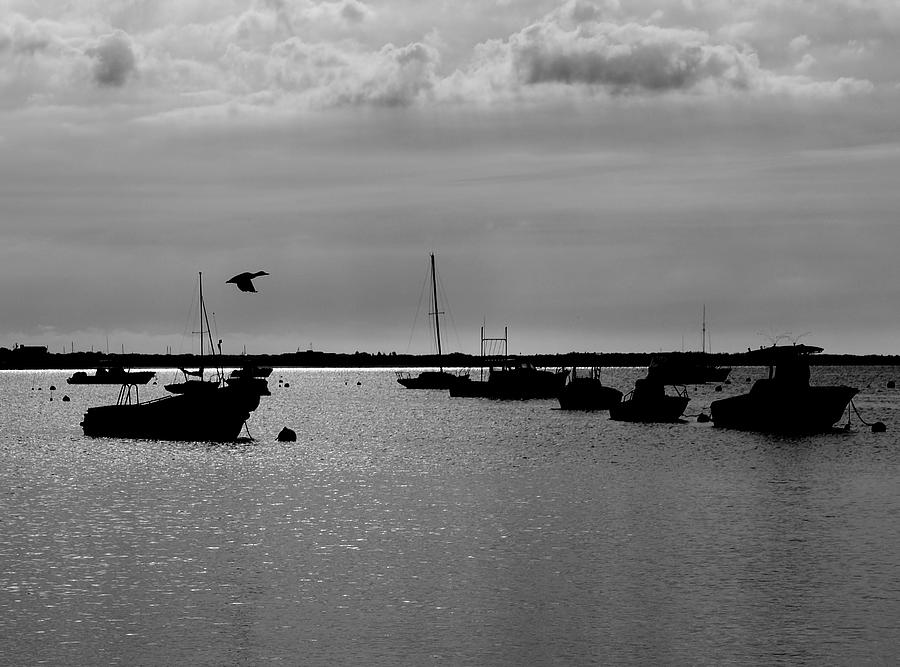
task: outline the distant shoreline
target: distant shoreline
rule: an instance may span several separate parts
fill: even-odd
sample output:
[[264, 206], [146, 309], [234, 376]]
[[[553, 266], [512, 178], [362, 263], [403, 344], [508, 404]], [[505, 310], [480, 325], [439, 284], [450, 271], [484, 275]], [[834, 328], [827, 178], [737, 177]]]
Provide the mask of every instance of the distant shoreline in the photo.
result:
[[[480, 356], [457, 353], [446, 354], [439, 358], [435, 355], [420, 355], [358, 352], [352, 353], [333, 353], [308, 350], [303, 352], [254, 355], [222, 355], [214, 360], [207, 355], [202, 359], [207, 367], [218, 365], [225, 367], [259, 366], [285, 368], [417, 368], [441, 366], [447, 367], [480, 368], [483, 360]], [[0, 370], [88, 370], [104, 365], [113, 365], [128, 368], [183, 368], [198, 367], [200, 359], [198, 355], [128, 354], [89, 352], [51, 353], [39, 348], [28, 347], [11, 350], [0, 347]], [[612, 352], [570, 352], [554, 354], [515, 355], [517, 359], [529, 362], [539, 367], [591, 366], [610, 367], [647, 367], [653, 357], [668, 355], [688, 359], [701, 357], [697, 352], [616, 353]], [[900, 355], [846, 355], [820, 354], [809, 357], [810, 365], [900, 366]], [[703, 362], [718, 366], [757, 366], [757, 363], [749, 363], [742, 353], [708, 353], [702, 356]]]

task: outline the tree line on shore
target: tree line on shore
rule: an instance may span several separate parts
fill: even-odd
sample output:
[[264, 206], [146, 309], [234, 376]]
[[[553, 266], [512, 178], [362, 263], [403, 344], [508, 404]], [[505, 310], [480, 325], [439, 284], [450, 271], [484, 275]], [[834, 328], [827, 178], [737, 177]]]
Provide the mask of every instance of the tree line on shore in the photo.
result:
[[[439, 357], [433, 354], [415, 355], [411, 354], [357, 352], [342, 353], [307, 350], [287, 353], [247, 355], [221, 355], [213, 365], [209, 357], [204, 357], [208, 366], [239, 367], [248, 366], [326, 368], [370, 367], [375, 368], [450, 367], [475, 368], [487, 365], [481, 356], [455, 352]], [[12, 349], [0, 347], [0, 369], [88, 369], [106, 365], [114, 365], [129, 368], [178, 368], [198, 366], [199, 356], [190, 354], [105, 353], [84, 351], [53, 353], [40, 346], [18, 346]], [[721, 366], [737, 366], [750, 365], [741, 353], [656, 352], [569, 352], [550, 354], [516, 355], [516, 359], [541, 367], [647, 367], [653, 358], [664, 355]], [[900, 365], [900, 355], [845, 355], [821, 354], [809, 358], [812, 365]]]

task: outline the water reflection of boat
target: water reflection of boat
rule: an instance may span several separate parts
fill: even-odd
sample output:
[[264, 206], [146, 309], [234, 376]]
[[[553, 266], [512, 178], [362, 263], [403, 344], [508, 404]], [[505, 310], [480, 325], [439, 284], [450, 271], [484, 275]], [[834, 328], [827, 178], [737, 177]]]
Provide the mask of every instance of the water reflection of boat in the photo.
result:
[[119, 366], [104, 366], [96, 369], [95, 373], [91, 375], [84, 371], [78, 371], [66, 380], [69, 385], [89, 384], [147, 384], [156, 374], [152, 371], [125, 371], [123, 367]]
[[468, 375], [458, 375], [444, 371], [442, 360], [442, 345], [439, 315], [444, 314], [438, 309], [437, 283], [434, 254], [430, 254], [430, 275], [432, 299], [432, 310], [429, 314], [433, 316], [433, 333], [439, 365], [439, 371], [423, 371], [416, 375], [403, 371], [397, 372], [397, 381], [403, 386], [410, 389], [450, 389], [462, 376], [467, 379]]
[[449, 387], [451, 397], [470, 397], [509, 400], [549, 399], [557, 397], [565, 382], [568, 373], [564, 370], [552, 371], [539, 369], [529, 362], [507, 356], [508, 342], [506, 327], [503, 338], [485, 338], [482, 327], [482, 368], [480, 381], [468, 377], [460, 378]]
[[710, 407], [712, 421], [716, 426], [753, 431], [802, 434], [828, 432], [839, 421], [858, 389], [843, 385], [823, 386], [810, 386], [809, 356], [823, 351], [818, 347], [799, 344], [788, 346], [775, 346], [749, 351], [744, 355], [750, 365], [768, 365], [769, 377], [755, 381], [749, 393], [713, 401]]
[[[86, 436], [201, 441], [232, 441], [237, 439], [250, 414], [258, 407], [261, 396], [269, 394], [266, 380], [262, 378], [237, 378], [235, 382], [226, 385], [220, 368], [213, 380], [202, 379], [203, 366], [195, 375], [201, 378], [179, 383], [176, 389], [166, 388], [175, 394], [141, 403], [136, 385], [128, 383], [122, 386], [116, 404], [89, 408], [85, 414], [81, 425]], [[206, 316], [202, 295], [202, 273], [200, 279], [200, 311], [203, 320]], [[209, 335], [208, 322], [205, 333]]]
[[689, 397], [684, 387], [674, 386], [675, 395], [667, 394], [664, 384], [649, 376], [637, 380], [633, 389], [617, 405], [610, 407], [610, 418], [617, 421], [640, 422], [675, 422], [679, 421], [689, 402]]
[[622, 392], [614, 388], [603, 385], [600, 376], [600, 368], [591, 368], [586, 375], [578, 375], [577, 367], [573, 367], [569, 374], [563, 387], [560, 391], [558, 397], [561, 409], [568, 410], [606, 410], [619, 403], [622, 398]]

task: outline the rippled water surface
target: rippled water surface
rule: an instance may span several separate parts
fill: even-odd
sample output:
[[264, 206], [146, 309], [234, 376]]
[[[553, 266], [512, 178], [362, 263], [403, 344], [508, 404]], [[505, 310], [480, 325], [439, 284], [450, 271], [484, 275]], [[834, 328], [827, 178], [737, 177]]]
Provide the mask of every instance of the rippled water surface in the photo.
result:
[[[726, 431], [689, 419], [677, 425], [633, 425], [609, 421], [606, 413], [565, 413], [551, 401], [505, 402], [451, 398], [444, 392], [405, 390], [384, 370], [277, 370], [270, 378], [271, 393], [249, 421], [253, 443], [228, 446], [83, 438], [79, 422], [86, 407], [115, 401], [116, 387], [65, 385], [66, 372], [0, 372], [0, 664], [247, 665], [269, 664], [498, 665], [541, 664], [892, 664], [900, 648], [900, 394], [885, 385], [900, 369], [885, 368], [813, 369], [813, 381], [848, 383], [863, 390], [855, 401], [863, 418], [885, 422], [888, 433], [874, 434], [854, 416], [850, 432], [794, 439]], [[688, 415], [697, 415], [717, 397], [743, 392], [761, 369], [737, 369], [721, 394], [712, 385], [692, 389]], [[605, 382], [627, 391], [639, 370], [610, 369]], [[296, 444], [275, 441], [283, 425], [299, 433]], [[161, 384], [144, 390], [146, 397], [161, 393]]]

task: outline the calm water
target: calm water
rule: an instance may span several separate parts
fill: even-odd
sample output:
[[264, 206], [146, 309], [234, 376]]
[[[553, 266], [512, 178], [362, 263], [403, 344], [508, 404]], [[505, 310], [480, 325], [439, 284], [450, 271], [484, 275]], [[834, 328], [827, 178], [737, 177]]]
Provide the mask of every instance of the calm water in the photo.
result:
[[[252, 444], [229, 446], [85, 439], [78, 424], [87, 406], [115, 401], [116, 387], [66, 386], [64, 372], [0, 372], [0, 664], [285, 665], [756, 664], [894, 664], [900, 643], [900, 396], [885, 383], [900, 376], [899, 368], [813, 369], [813, 382], [841, 381], [863, 389], [855, 401], [865, 419], [885, 421], [889, 432], [876, 435], [854, 418], [851, 432], [794, 440], [721, 430], [708, 424], [632, 425], [609, 421], [606, 414], [564, 413], [549, 401], [502, 403], [402, 389], [388, 371], [277, 371], [270, 377], [271, 392], [251, 419]], [[712, 399], [744, 391], [761, 370], [737, 368], [721, 394], [711, 386], [693, 389], [688, 414], [706, 411]], [[605, 382], [625, 391], [638, 370], [610, 369]], [[278, 443], [274, 437], [284, 425], [298, 431], [298, 443]]]

